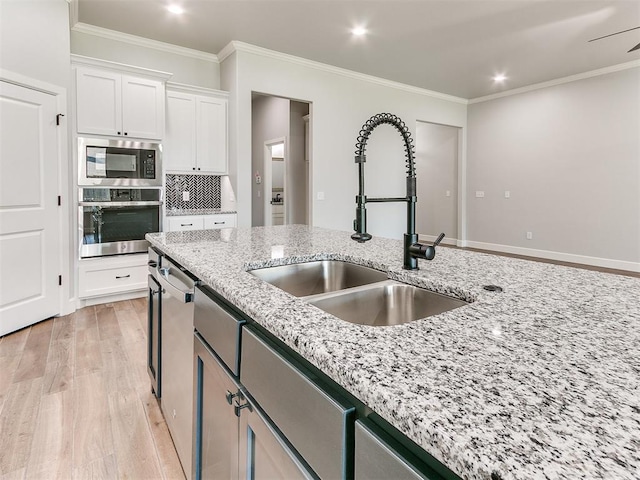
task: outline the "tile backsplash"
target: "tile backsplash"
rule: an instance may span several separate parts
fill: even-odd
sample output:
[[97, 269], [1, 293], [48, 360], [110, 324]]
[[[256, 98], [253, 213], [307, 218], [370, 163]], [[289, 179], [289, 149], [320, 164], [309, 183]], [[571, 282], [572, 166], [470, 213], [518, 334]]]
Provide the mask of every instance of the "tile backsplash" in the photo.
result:
[[[200, 209], [221, 209], [221, 177], [217, 175], [194, 175], [166, 174], [166, 185], [165, 198], [167, 210]], [[189, 192], [189, 201], [183, 201], [183, 192]]]

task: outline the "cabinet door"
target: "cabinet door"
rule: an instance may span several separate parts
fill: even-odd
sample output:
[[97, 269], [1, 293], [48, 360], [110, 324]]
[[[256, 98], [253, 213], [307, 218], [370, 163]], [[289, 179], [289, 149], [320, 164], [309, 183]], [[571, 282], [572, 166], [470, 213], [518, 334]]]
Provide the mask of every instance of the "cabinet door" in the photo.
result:
[[237, 394], [240, 388], [237, 384], [222, 366], [219, 360], [196, 334], [194, 342], [195, 363], [194, 368], [194, 383], [195, 387], [194, 400], [194, 436], [193, 469], [192, 480], [225, 479], [234, 480], [238, 478], [238, 447], [239, 427], [238, 418], [234, 412], [232, 395]]
[[127, 76], [122, 76], [122, 121], [123, 135], [130, 137], [154, 139], [162, 139], [164, 131], [164, 87], [162, 82], [153, 80]]
[[77, 129], [79, 133], [85, 133], [116, 136], [122, 134], [122, 117], [121, 78], [120, 74], [86, 68], [78, 68], [76, 72], [76, 87]]
[[378, 478], [383, 479], [408, 480], [417, 480], [431, 478], [439, 478], [435, 476], [431, 477], [422, 473], [380, 436], [376, 431], [375, 427], [366, 420], [357, 420], [355, 428], [355, 480], [365, 480]]
[[166, 171], [180, 171], [185, 172], [195, 170], [196, 144], [196, 127], [195, 123], [196, 115], [196, 104], [194, 96], [175, 92], [167, 92], [167, 111], [166, 140], [164, 144], [163, 160]]
[[250, 403], [251, 407], [241, 410], [240, 419], [240, 427], [239, 478], [245, 480], [280, 480], [313, 479], [319, 478], [313, 472], [254, 405]]
[[197, 96], [196, 99], [196, 122], [197, 126], [196, 147], [197, 166], [199, 170], [210, 173], [227, 174], [227, 99]]

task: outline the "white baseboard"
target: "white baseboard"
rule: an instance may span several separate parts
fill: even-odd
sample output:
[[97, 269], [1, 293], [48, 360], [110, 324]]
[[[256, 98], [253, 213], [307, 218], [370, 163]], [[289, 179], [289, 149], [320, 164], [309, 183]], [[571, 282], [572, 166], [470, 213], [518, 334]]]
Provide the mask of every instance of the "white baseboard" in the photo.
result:
[[[462, 246], [460, 240], [454, 238], [450, 238], [445, 236], [445, 237], [441, 242], [442, 246], [443, 245]], [[437, 239], [437, 236], [421, 234], [419, 234], [419, 242], [432, 243]]]
[[81, 299], [78, 299], [77, 306], [78, 309], [88, 306], [99, 305], [99, 304], [110, 303], [144, 297], [149, 293], [146, 289], [144, 290], [138, 290], [129, 292], [110, 295], [100, 296]]
[[607, 268], [623, 270], [634, 272], [640, 272], [640, 262], [634, 262], [588, 256], [545, 250], [534, 249], [497, 244], [472, 241], [466, 241], [460, 246], [492, 251], [540, 258]]

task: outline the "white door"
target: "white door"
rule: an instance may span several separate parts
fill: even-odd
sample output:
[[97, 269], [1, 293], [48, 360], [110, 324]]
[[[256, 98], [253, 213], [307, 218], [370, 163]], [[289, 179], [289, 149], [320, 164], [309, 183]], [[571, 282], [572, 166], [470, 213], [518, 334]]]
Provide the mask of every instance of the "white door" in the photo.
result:
[[58, 144], [56, 118], [56, 100], [55, 96], [0, 81], [0, 334], [3, 335], [58, 314], [60, 309], [58, 278], [60, 253], [59, 222], [57, 201], [58, 189]]

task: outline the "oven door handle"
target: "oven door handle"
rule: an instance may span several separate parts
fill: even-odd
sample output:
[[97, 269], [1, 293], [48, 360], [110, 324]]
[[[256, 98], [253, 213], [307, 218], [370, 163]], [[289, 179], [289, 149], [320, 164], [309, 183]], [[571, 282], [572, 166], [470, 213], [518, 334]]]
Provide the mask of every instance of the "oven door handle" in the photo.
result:
[[142, 206], [158, 206], [162, 205], [162, 201], [141, 201], [119, 202], [85, 202], [83, 201], [78, 203], [80, 206], [99, 207], [119, 207]]
[[189, 303], [193, 301], [194, 293], [192, 290], [184, 290], [172, 284], [169, 279], [175, 276], [171, 275], [170, 268], [160, 268], [159, 271], [160, 275], [157, 277], [164, 294], [165, 291], [183, 303]]

